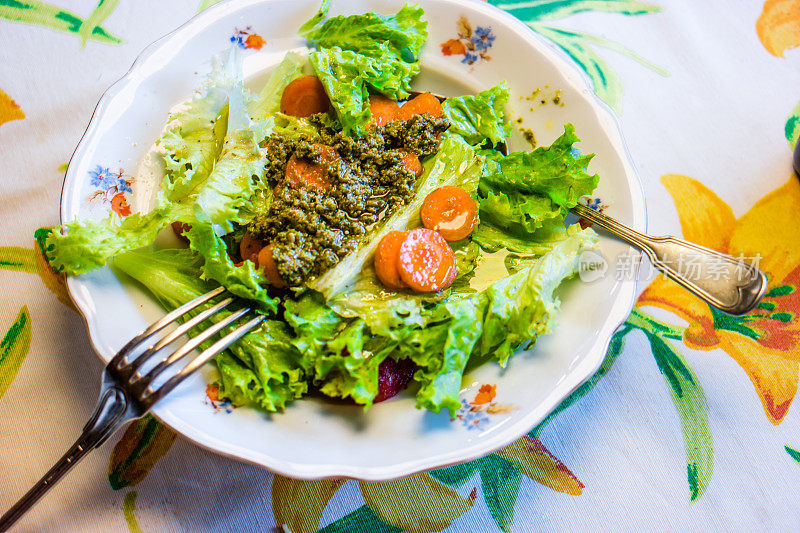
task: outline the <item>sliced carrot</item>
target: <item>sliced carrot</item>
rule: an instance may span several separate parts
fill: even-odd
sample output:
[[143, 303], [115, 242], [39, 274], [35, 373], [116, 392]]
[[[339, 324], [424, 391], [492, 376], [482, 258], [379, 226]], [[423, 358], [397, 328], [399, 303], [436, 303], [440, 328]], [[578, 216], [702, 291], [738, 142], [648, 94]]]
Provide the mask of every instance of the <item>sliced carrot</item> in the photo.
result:
[[422, 93], [404, 103], [399, 112], [399, 116], [400, 120], [409, 120], [415, 115], [420, 115], [426, 113], [432, 116], [437, 117], [441, 116], [443, 112], [442, 106], [437, 97], [430, 93]]
[[174, 221], [171, 225], [173, 231], [178, 238], [182, 241], [188, 243], [188, 239], [184, 234], [192, 228], [190, 224], [178, 221]]
[[398, 120], [399, 107], [396, 102], [382, 95], [369, 95], [369, 104], [371, 116], [368, 126], [372, 125], [377, 126], [383, 126], [391, 122]]
[[455, 279], [457, 272], [454, 253], [448, 244], [440, 234], [427, 228], [420, 228], [410, 231], [401, 245], [398, 260], [398, 269], [400, 277], [411, 289], [420, 292], [434, 292], [449, 287]]
[[424, 200], [420, 213], [424, 227], [438, 232], [448, 241], [457, 241], [465, 238], [471, 234], [477, 224], [478, 214], [478, 205], [468, 192], [459, 187], [451, 186], [443, 186], [431, 192]]
[[260, 250], [264, 248], [266, 244], [263, 240], [254, 238], [249, 232], [246, 232], [240, 242], [240, 255], [243, 261], [248, 260], [255, 262]]
[[289, 159], [286, 169], [286, 177], [289, 183], [294, 187], [299, 187], [304, 186], [310, 188], [316, 188], [324, 191], [330, 189], [330, 183], [326, 176], [326, 169], [329, 164], [342, 160], [336, 150], [329, 146], [318, 144], [313, 145], [320, 151], [319, 163], [311, 162], [307, 160], [298, 158], [294, 155]]
[[322, 84], [318, 78], [314, 76], [302, 76], [294, 80], [287, 85], [283, 92], [280, 103], [280, 109], [283, 114], [299, 117], [307, 117], [317, 113], [325, 112], [329, 109], [331, 104]]
[[381, 240], [376, 250], [374, 261], [375, 270], [380, 281], [388, 288], [394, 290], [398, 290], [407, 287], [400, 277], [398, 270], [398, 260], [400, 247], [407, 236], [409, 232], [397, 231], [389, 231]]
[[402, 151], [403, 162], [404, 168], [409, 171], [413, 173], [415, 177], [419, 177], [422, 173], [423, 169], [421, 162], [417, 156], [407, 151]]
[[272, 287], [279, 288], [284, 288], [286, 285], [279, 272], [273, 256], [273, 244], [271, 243], [259, 251], [257, 258], [258, 267], [263, 270], [264, 274]]

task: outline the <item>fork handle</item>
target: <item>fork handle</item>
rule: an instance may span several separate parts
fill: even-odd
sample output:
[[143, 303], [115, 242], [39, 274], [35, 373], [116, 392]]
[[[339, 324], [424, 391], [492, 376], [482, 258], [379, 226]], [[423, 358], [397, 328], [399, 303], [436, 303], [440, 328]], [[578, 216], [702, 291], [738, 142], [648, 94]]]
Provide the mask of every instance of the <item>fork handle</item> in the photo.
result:
[[582, 204], [578, 204], [572, 210], [575, 214], [605, 229], [645, 252], [653, 266], [709, 304], [726, 313], [734, 315], [741, 315], [751, 311], [757, 304], [767, 289], [767, 279], [764, 273], [755, 266], [747, 263], [741, 258], [736, 258], [702, 246], [673, 237], [654, 237], [643, 234], [601, 213]]
[[84, 428], [82, 434], [57, 463], [15, 504], [0, 519], [0, 532], [8, 531], [30, 508], [78, 462], [89, 452], [99, 446], [124, 423], [132, 417], [124, 416], [129, 412], [127, 399], [122, 391], [114, 387], [110, 387], [103, 391], [89, 421]]

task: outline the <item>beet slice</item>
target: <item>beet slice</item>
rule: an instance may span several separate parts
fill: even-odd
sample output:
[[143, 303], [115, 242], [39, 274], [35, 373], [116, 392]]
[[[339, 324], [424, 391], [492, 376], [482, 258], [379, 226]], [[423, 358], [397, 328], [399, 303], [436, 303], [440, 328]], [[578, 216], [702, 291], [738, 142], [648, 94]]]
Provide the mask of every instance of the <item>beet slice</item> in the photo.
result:
[[388, 356], [379, 366], [379, 372], [378, 393], [374, 399], [374, 403], [382, 402], [396, 395], [404, 389], [405, 389], [411, 380], [416, 369], [416, 365], [409, 359], [404, 359], [397, 361]]

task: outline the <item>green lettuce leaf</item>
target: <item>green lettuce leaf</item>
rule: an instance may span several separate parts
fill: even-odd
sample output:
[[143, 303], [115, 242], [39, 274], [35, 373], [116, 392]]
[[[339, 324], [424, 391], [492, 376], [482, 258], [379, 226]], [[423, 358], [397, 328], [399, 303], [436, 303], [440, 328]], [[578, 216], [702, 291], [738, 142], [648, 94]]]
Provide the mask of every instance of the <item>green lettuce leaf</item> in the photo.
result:
[[516, 349], [534, 343], [539, 335], [549, 332], [554, 324], [555, 315], [561, 303], [555, 293], [556, 288], [565, 280], [578, 272], [580, 254], [585, 250], [596, 249], [598, 241], [596, 233], [590, 229], [581, 230], [575, 225], [567, 229], [567, 238], [556, 243], [551, 250], [536, 260], [532, 265], [522, 269], [514, 274], [498, 280], [483, 292], [487, 301], [479, 354], [485, 356], [489, 354], [503, 365]]
[[212, 69], [199, 93], [188, 102], [183, 105], [184, 109], [171, 115], [168, 122], [167, 130], [157, 142], [163, 151], [166, 171], [161, 193], [167, 201], [177, 201], [193, 194], [209, 175], [221, 153], [227, 130], [229, 96], [234, 87], [240, 79], [241, 60], [237, 51], [232, 47], [229, 51], [213, 58]]
[[118, 221], [113, 214], [105, 219], [98, 220], [76, 221], [54, 229], [46, 238], [45, 249], [50, 265], [58, 272], [72, 276], [81, 274], [105, 265], [109, 259], [119, 253], [152, 244], [159, 232], [173, 221], [189, 217], [189, 207], [178, 204], [168, 204], [145, 214], [135, 213]]
[[227, 132], [220, 156], [213, 169], [197, 190], [197, 196], [192, 200], [195, 216], [199, 221], [219, 225], [226, 233], [232, 231], [234, 223], [243, 224], [249, 221], [246, 215], [252, 212], [251, 205], [253, 194], [264, 185], [264, 160], [267, 150], [259, 145], [271, 131], [274, 121], [272, 117], [268, 117], [254, 121], [250, 116], [248, 108], [253, 100], [252, 95], [245, 89], [239, 68], [237, 80], [228, 92], [229, 115]]
[[481, 145], [488, 139], [494, 144], [501, 143], [510, 134], [511, 128], [505, 116], [505, 109], [511, 92], [504, 81], [502, 84], [474, 95], [447, 98], [442, 106], [444, 114], [452, 124], [447, 132], [460, 135], [471, 145]]
[[441, 303], [430, 311], [428, 319], [429, 325], [425, 328], [411, 330], [399, 344], [400, 353], [407, 355], [420, 367], [413, 377], [421, 385], [417, 395], [417, 406], [436, 412], [446, 408], [452, 417], [461, 406], [459, 395], [463, 374], [470, 357], [481, 338], [483, 326], [482, 320], [485, 303], [480, 294], [457, 298], [452, 298]]
[[347, 16], [341, 15], [323, 21], [326, 11], [321, 11], [300, 29], [299, 34], [305, 37], [313, 44], [321, 48], [328, 48], [336, 46], [342, 49], [355, 51], [362, 55], [385, 60], [387, 55], [395, 57], [409, 63], [418, 63], [420, 51], [427, 38], [427, 21], [423, 20], [424, 11], [421, 7], [406, 5], [394, 15], [382, 15], [374, 13], [367, 13]]
[[[292, 139], [307, 139], [311, 142], [315, 142], [320, 140], [320, 132], [316, 125], [311, 122], [308, 118], [297, 117], [276, 113], [274, 116], [273, 134], [283, 136]], [[331, 119], [330, 125], [333, 126], [333, 119]]]
[[345, 133], [353, 132], [360, 133], [370, 118], [370, 112], [367, 100], [369, 94], [365, 81], [367, 75], [361, 71], [371, 68], [372, 59], [338, 47], [334, 47], [311, 53], [309, 58], [312, 66], [325, 91], [328, 96]]
[[285, 299], [284, 319], [295, 330], [295, 346], [302, 352], [304, 368], [325, 395], [350, 399], [369, 407], [378, 391], [378, 366], [392, 352], [385, 339], [373, 336], [362, 319], [348, 319], [340, 316], [329, 307], [318, 292], [306, 291], [296, 299]]
[[526, 195], [537, 194], [549, 197], [552, 202], [561, 207], [567, 209], [575, 206], [581, 196], [589, 194], [596, 188], [599, 179], [597, 175], [588, 175], [587, 168], [593, 155], [577, 155], [573, 145], [580, 140], [574, 133], [574, 126], [566, 123], [564, 133], [548, 147], [540, 147], [530, 152], [520, 151], [503, 156], [495, 152], [487, 152], [487, 171], [481, 182], [482, 188], [501, 191], [507, 194], [511, 191], [517, 191]]
[[422, 20], [423, 10], [417, 6], [405, 6], [396, 14], [387, 16], [371, 13], [361, 15], [339, 16], [324, 20], [327, 10], [326, 2], [317, 14], [301, 28], [300, 33], [319, 49], [310, 56], [311, 64], [327, 93], [345, 132], [360, 133], [370, 117], [367, 101], [368, 87], [396, 101], [409, 97], [411, 78], [420, 72], [419, 54], [427, 36], [427, 21]]
[[512, 233], [521, 234], [532, 233], [543, 226], [546, 221], [557, 218], [563, 222], [564, 211], [548, 197], [534, 194], [525, 194], [512, 190], [507, 193], [481, 187], [482, 197], [480, 201], [480, 210], [481, 220], [507, 229]]
[[213, 229], [209, 224], [195, 223], [185, 235], [189, 240], [191, 249], [195, 250], [205, 260], [201, 270], [203, 279], [216, 281], [234, 295], [247, 299], [257, 304], [262, 312], [273, 314], [277, 311], [277, 300], [269, 296], [267, 290], [261, 286], [268, 283], [252, 261], [244, 261], [242, 265], [237, 267], [229, 257], [226, 245], [222, 238], [216, 235]]
[[[247, 111], [251, 97], [244, 87], [241, 75], [241, 62], [234, 50], [224, 58], [217, 57], [212, 72], [201, 94], [187, 104], [187, 109], [171, 117], [171, 125], [158, 144], [167, 152], [165, 177], [156, 208], [148, 213], [135, 213], [118, 222], [114, 216], [98, 221], [73, 222], [54, 231], [47, 239], [48, 258], [54, 268], [69, 275], [77, 275], [102, 266], [115, 254], [149, 245], [154, 241], [160, 230], [176, 220], [191, 223], [198, 221], [219, 225], [225, 231], [231, 231], [234, 223], [246, 223], [253, 212], [252, 201], [254, 194], [263, 184], [263, 164], [264, 150], [258, 146], [272, 127], [272, 118], [252, 122]], [[225, 138], [219, 151], [220, 135]]]
[[[284, 323], [276, 320], [267, 320], [214, 359], [219, 375], [219, 397], [231, 400], [234, 405], [249, 405], [268, 411], [282, 410], [288, 402], [305, 394], [308, 388], [301, 362], [301, 355], [292, 342], [292, 332]], [[118, 255], [113, 260], [111, 267], [126, 274], [141, 283], [167, 310], [171, 310], [212, 289], [215, 283], [203, 279], [203, 257], [195, 251], [187, 249], [137, 250]], [[226, 309], [213, 316], [212, 320], [221, 320], [230, 315]], [[213, 303], [206, 303], [197, 312], [209, 307]], [[210, 340], [203, 347], [210, 345]]]

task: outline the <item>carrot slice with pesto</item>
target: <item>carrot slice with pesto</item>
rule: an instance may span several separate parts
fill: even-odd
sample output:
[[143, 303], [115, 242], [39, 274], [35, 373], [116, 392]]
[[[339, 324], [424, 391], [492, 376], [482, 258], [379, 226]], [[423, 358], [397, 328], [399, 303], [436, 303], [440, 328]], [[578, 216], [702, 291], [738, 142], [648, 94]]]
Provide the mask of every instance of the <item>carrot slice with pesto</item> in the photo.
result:
[[300, 187], [315, 188], [325, 191], [329, 189], [331, 185], [326, 175], [328, 165], [338, 162], [342, 159], [333, 147], [320, 144], [313, 145], [319, 150], [320, 155], [317, 163], [309, 161], [305, 159], [298, 158], [294, 155], [289, 159], [286, 169], [286, 177], [289, 183], [294, 187]]
[[440, 234], [435, 231], [425, 228], [419, 228], [409, 232], [406, 238], [401, 244], [398, 259], [398, 270], [401, 280], [414, 290], [418, 292], [435, 292], [449, 287], [456, 278], [457, 272], [454, 253], [448, 244]]
[[299, 117], [308, 117], [314, 114], [325, 112], [330, 108], [331, 104], [322, 84], [318, 78], [314, 76], [301, 76], [289, 83], [284, 90], [281, 97], [280, 106], [281, 112], [287, 115]]
[[464, 239], [471, 234], [477, 224], [478, 216], [478, 204], [465, 189], [454, 186], [443, 186], [431, 192], [424, 201], [420, 213], [423, 224], [426, 228], [437, 231], [448, 241], [456, 241]]

